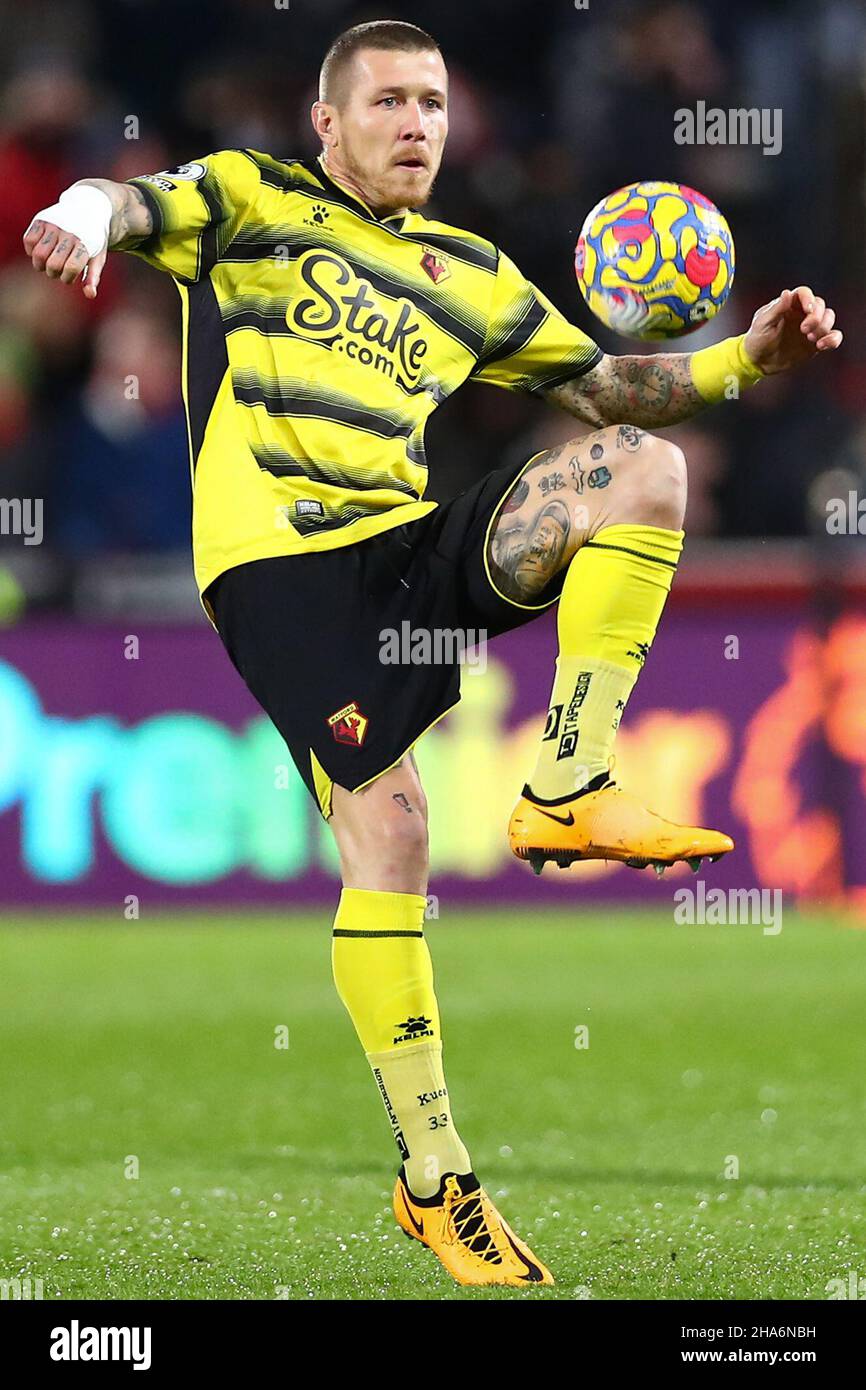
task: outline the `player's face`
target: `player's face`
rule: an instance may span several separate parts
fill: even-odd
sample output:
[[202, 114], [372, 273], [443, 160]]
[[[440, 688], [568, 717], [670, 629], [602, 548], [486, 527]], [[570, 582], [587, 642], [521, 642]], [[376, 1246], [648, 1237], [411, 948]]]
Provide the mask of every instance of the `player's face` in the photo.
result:
[[355, 57], [351, 72], [346, 75], [348, 99], [335, 118], [338, 162], [374, 208], [380, 211], [422, 206], [428, 201], [441, 160], [447, 133], [447, 72], [439, 52], [402, 52], [362, 50]]

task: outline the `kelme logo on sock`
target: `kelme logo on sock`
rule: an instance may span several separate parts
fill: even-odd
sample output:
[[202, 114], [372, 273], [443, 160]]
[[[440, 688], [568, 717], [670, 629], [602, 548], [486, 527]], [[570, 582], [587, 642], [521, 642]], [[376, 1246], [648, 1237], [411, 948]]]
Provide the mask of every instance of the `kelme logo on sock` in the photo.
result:
[[396, 1025], [397, 1029], [401, 1031], [403, 1035], [394, 1037], [393, 1044], [415, 1041], [420, 1038], [434, 1035], [430, 1025], [432, 1020], [422, 1015], [418, 1017], [410, 1017], [405, 1021]]

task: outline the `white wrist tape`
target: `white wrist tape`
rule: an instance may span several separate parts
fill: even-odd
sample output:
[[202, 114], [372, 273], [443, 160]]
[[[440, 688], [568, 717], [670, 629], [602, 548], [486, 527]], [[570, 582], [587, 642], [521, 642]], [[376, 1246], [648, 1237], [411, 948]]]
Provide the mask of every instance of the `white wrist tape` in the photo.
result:
[[33, 220], [48, 222], [73, 235], [83, 243], [90, 258], [96, 257], [107, 246], [110, 222], [113, 210], [110, 199], [104, 191], [91, 185], [78, 185], [65, 190], [57, 203], [37, 213]]

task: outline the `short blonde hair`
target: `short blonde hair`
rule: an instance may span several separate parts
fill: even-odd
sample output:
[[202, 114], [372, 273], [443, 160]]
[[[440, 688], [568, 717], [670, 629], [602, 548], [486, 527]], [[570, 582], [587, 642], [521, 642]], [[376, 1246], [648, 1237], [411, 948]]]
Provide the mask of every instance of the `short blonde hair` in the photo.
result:
[[319, 86], [319, 100], [341, 107], [346, 101], [346, 76], [356, 54], [364, 49], [422, 52], [430, 51], [439, 52], [439, 46], [432, 36], [418, 26], [403, 21], [381, 20], [359, 24], [341, 33], [330, 45], [320, 69]]

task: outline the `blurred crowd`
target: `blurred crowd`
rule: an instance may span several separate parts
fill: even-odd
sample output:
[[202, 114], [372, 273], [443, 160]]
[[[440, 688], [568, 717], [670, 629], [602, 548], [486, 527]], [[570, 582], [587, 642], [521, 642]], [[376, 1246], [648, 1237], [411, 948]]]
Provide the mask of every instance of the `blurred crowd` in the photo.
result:
[[[77, 178], [154, 172], [225, 147], [246, 146], [289, 158], [317, 152], [308, 116], [321, 59], [332, 36], [354, 22], [381, 17], [405, 18], [430, 30], [442, 45], [451, 77], [451, 134], [429, 214], [489, 236], [608, 352], [635, 350], [600, 328], [582, 303], [572, 273], [573, 246], [585, 213], [606, 192], [636, 177], [677, 179], [701, 189], [723, 208], [734, 231], [738, 262], [736, 288], [720, 320], [681, 344], [688, 349], [745, 328], [755, 308], [786, 286], [808, 282], [835, 307], [847, 341], [837, 357], [773, 382], [675, 432], [690, 461], [689, 533], [722, 536], [804, 535], [823, 526], [823, 493], [844, 485], [866, 491], [866, 7], [858, 0], [592, 0], [582, 9], [565, 0], [442, 0], [437, 4], [360, 5], [348, 0], [9, 0], [0, 0], [0, 495], [44, 498], [45, 548], [56, 563], [44, 601], [63, 603], [77, 565], [98, 555], [183, 553], [188, 546], [190, 510], [185, 428], [180, 401], [179, 299], [170, 280], [129, 257], [111, 256], [96, 303], [33, 272], [20, 246], [31, 216]], [[574, 422], [537, 401], [471, 384], [434, 415], [428, 434], [432, 496], [446, 499], [492, 468], [576, 432]], [[756, 148], [675, 145], [673, 112], [703, 99], [709, 106], [782, 108], [784, 146], [775, 158]], [[0, 536], [2, 554], [17, 541]]]

